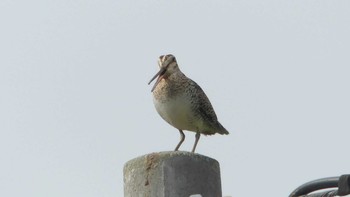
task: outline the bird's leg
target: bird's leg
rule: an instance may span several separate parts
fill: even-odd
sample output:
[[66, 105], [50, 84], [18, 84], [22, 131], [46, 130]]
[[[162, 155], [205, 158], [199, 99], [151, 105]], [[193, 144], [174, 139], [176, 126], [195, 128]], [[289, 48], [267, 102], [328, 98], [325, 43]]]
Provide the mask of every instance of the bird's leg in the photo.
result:
[[181, 135], [180, 140], [180, 141], [177, 146], [176, 145], [175, 151], [178, 151], [179, 148], [185, 139], [185, 136], [182, 130], [179, 129], [180, 135]]
[[195, 141], [192, 151], [192, 153], [194, 153], [198, 142], [200, 138], [200, 134], [198, 131], [195, 136]]

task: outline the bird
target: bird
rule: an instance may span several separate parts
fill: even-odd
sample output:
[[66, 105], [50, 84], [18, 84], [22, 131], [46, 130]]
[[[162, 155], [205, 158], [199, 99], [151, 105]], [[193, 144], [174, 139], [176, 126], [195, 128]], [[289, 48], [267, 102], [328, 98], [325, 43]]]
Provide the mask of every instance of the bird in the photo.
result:
[[217, 116], [208, 98], [200, 86], [195, 82], [186, 76], [180, 69], [175, 56], [171, 54], [161, 55], [158, 60], [159, 70], [149, 82], [148, 85], [157, 78], [151, 90], [153, 94], [153, 102], [157, 112], [165, 121], [180, 131], [180, 141], [175, 148], [177, 152], [185, 138], [184, 130], [195, 132], [195, 142], [191, 152], [194, 153], [201, 135], [226, 134], [230, 134], [221, 124], [218, 120]]

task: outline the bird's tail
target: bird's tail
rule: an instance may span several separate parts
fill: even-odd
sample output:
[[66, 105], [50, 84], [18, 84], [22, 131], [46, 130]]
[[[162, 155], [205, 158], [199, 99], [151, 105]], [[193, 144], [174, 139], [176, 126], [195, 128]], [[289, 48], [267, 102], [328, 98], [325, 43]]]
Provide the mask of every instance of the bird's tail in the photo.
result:
[[224, 133], [226, 135], [230, 133], [218, 122], [218, 128], [216, 132], [223, 135]]

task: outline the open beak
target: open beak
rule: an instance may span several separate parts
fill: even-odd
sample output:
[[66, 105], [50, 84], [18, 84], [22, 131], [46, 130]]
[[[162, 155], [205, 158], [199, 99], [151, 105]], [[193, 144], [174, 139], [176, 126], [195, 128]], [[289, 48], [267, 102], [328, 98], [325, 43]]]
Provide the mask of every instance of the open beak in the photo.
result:
[[166, 68], [164, 67], [162, 67], [156, 75], [149, 81], [148, 85], [157, 77], [158, 77], [152, 89], [151, 90], [152, 93], [153, 91], [161, 80], [163, 79], [164, 75], [165, 71], [166, 73]]

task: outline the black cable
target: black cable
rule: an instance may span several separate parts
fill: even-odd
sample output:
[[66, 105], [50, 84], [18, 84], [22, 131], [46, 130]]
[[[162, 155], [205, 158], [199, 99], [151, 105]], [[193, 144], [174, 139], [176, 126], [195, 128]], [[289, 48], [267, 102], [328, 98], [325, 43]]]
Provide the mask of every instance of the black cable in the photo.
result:
[[302, 196], [303, 197], [334, 197], [338, 195], [338, 190], [330, 190], [332, 191], [318, 192], [319, 193], [310, 194]]
[[306, 183], [300, 186], [292, 192], [289, 196], [290, 197], [296, 197], [308, 194], [315, 191], [322, 189], [333, 188], [338, 187], [339, 177], [328, 177], [330, 178], [325, 178], [319, 179], [312, 181]]

